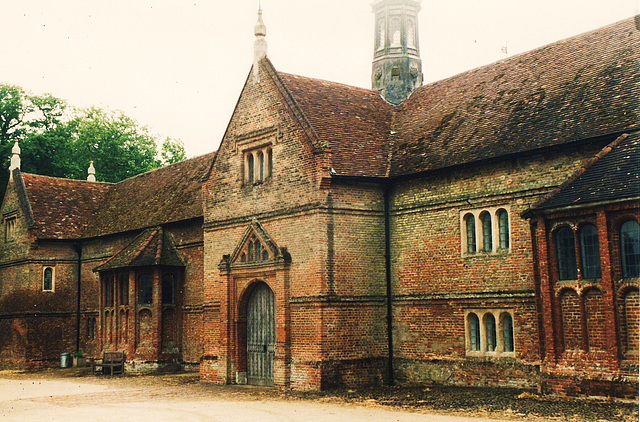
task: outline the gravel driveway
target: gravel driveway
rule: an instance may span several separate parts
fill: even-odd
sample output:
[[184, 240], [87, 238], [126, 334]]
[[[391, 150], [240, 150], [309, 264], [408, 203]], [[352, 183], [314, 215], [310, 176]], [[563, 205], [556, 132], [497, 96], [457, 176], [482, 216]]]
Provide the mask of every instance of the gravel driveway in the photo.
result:
[[[455, 390], [442, 397], [451, 397], [453, 405], [446, 409], [429, 407], [429, 401], [416, 397], [416, 391], [433, 392], [428, 389], [379, 389], [377, 396], [374, 389], [365, 393], [350, 390], [328, 393], [316, 393], [282, 392], [271, 389], [233, 386], [217, 386], [199, 382], [196, 373], [135, 376], [91, 376], [80, 370], [60, 369], [28, 373], [0, 370], [0, 420], [5, 421], [160, 421], [259, 421], [350, 422], [373, 420], [382, 422], [417, 421], [452, 422], [518, 420], [522, 421], [589, 420], [638, 421], [637, 404], [616, 403], [606, 412], [614, 419], [583, 417], [572, 408], [566, 415], [548, 416], [532, 413], [524, 414], [509, 408], [495, 411], [482, 405], [465, 407], [456, 404]], [[436, 405], [441, 400], [432, 394], [431, 404]], [[601, 405], [586, 403], [588, 408]]]

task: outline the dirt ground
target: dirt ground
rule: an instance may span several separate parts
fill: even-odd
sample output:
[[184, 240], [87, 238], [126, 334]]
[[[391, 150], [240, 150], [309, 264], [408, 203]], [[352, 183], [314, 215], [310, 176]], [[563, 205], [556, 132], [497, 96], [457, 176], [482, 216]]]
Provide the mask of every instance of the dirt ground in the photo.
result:
[[297, 392], [241, 386], [219, 386], [200, 382], [196, 373], [102, 376], [92, 376], [86, 368], [52, 369], [34, 372], [12, 371], [0, 371], [0, 421], [63, 421], [74, 420], [105, 421], [109, 420], [164, 421], [186, 420], [193, 421], [240, 421], [244, 420], [279, 421], [322, 421], [353, 422], [361, 420], [394, 421], [435, 421], [442, 422], [485, 421], [638, 421], [638, 402], [589, 399], [564, 399], [545, 397], [508, 389], [433, 387], [428, 388], [384, 387], [354, 390], [345, 389], [326, 392]]

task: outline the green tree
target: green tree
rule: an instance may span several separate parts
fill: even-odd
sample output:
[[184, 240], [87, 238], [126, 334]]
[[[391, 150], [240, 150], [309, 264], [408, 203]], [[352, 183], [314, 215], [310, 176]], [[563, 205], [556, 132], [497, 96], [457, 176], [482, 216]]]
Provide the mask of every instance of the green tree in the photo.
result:
[[72, 178], [84, 178], [90, 160], [94, 162], [98, 179], [102, 181], [117, 182], [149, 170], [160, 167], [161, 162], [156, 159], [157, 151], [157, 146], [155, 138], [149, 134], [147, 127], [138, 125], [135, 121], [121, 112], [112, 112], [93, 107], [81, 111], [81, 115], [71, 122], [75, 129], [69, 148], [73, 152], [76, 169], [72, 170]]
[[97, 179], [101, 181], [116, 182], [167, 164], [173, 164], [186, 158], [184, 147], [179, 140], [165, 138], [160, 146], [156, 137], [149, 133], [149, 129], [122, 113], [94, 107], [79, 110], [69, 106], [65, 101], [48, 94], [39, 96], [26, 94], [21, 87], [0, 84], [0, 179], [0, 200], [2, 199], [8, 178], [8, 167], [13, 143], [19, 139], [21, 150], [21, 170], [48, 176], [85, 179], [90, 161], [94, 161]]
[[160, 158], [162, 165], [167, 165], [176, 163], [182, 161], [186, 159], [186, 154], [183, 143], [181, 141], [177, 140], [167, 137], [163, 142], [160, 153]]

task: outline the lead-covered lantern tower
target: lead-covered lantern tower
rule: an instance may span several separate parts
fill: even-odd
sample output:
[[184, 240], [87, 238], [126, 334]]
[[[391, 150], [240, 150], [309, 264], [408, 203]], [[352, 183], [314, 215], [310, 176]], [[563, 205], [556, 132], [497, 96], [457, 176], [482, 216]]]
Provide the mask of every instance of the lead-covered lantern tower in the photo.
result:
[[408, 98], [413, 90], [423, 84], [422, 65], [419, 52], [418, 31], [418, 14], [420, 10], [420, 0], [375, 0], [372, 5], [375, 16], [375, 27], [374, 58], [372, 68], [372, 89], [380, 92], [384, 99], [394, 105], [398, 105]]

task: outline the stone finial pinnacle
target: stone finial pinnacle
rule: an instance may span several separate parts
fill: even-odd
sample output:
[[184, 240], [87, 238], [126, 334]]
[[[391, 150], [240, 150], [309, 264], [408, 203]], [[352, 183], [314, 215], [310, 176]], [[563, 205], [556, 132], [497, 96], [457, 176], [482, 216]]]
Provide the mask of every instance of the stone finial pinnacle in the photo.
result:
[[259, 62], [267, 56], [267, 42], [265, 38], [267, 33], [266, 26], [263, 21], [262, 16], [262, 10], [259, 5], [258, 14], [258, 20], [254, 28], [254, 33], [256, 37], [254, 44], [254, 55], [253, 70], [254, 78], [258, 81], [259, 73]]
[[20, 149], [18, 140], [16, 140], [12, 149], [12, 155], [9, 170], [12, 171], [16, 169], [20, 169], [21, 161], [20, 162], [20, 157], [21, 149]]
[[95, 172], [95, 168], [93, 164], [95, 162], [91, 161], [90, 160], [90, 165], [88, 169], [88, 174], [87, 181], [95, 182], [96, 181]]

